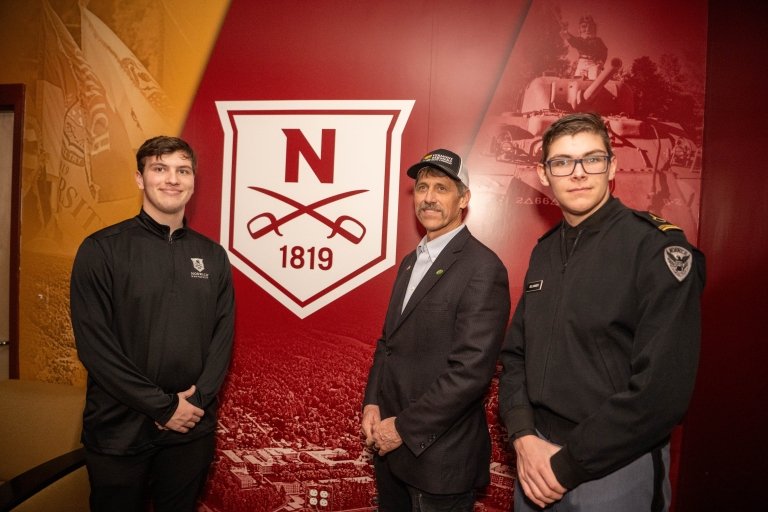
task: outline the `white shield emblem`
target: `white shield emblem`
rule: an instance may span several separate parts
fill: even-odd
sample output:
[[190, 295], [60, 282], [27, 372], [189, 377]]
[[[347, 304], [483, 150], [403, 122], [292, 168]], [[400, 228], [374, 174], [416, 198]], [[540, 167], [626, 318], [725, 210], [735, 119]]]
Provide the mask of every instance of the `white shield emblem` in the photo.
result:
[[204, 263], [202, 258], [191, 258], [191, 259], [193, 266], [197, 272], [202, 272], [204, 269]]
[[253, 101], [216, 102], [225, 136], [222, 189], [221, 243], [228, 250], [232, 264], [300, 318], [304, 318], [394, 265], [400, 170], [401, 136], [414, 102], [404, 101]]
[[677, 280], [681, 282], [687, 277], [692, 267], [692, 254], [686, 249], [679, 246], [672, 246], [665, 248], [664, 254], [665, 256], [665, 261], [668, 267]]

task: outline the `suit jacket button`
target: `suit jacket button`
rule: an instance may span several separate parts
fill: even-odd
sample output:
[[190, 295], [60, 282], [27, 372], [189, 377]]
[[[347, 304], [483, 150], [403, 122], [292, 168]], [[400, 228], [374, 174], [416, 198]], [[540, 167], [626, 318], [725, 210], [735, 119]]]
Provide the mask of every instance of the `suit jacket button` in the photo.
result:
[[426, 443], [422, 442], [421, 442], [419, 446], [420, 446], [421, 449], [425, 449], [426, 447]]

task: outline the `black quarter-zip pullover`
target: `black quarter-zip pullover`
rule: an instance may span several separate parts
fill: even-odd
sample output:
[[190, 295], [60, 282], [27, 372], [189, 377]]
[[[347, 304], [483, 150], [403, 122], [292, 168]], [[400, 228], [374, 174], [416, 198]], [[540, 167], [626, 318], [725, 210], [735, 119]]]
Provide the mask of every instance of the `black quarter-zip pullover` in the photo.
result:
[[[158, 223], [142, 210], [137, 216], [94, 233], [84, 240], [76, 255], [71, 278], [71, 314], [78, 354], [88, 373], [87, 393], [82, 439], [85, 446], [97, 452], [113, 455], [138, 453], [158, 445], [188, 442], [213, 431], [216, 424], [217, 395], [229, 365], [234, 330], [234, 298], [229, 261], [222, 246], [185, 226], [171, 233], [169, 227]], [[198, 392], [188, 401], [206, 411], [203, 419], [187, 434], [158, 429], [154, 423], [164, 424], [171, 418], [178, 404], [178, 393], [195, 384]]]

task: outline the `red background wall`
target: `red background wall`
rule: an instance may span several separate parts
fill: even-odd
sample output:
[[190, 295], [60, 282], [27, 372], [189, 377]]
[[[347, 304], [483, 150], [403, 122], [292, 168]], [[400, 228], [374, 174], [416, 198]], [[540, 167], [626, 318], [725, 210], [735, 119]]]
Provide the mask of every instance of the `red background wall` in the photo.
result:
[[[763, 295], [768, 281], [764, 263], [768, 254], [768, 171], [762, 163], [762, 152], [768, 142], [763, 120], [768, 113], [763, 75], [768, 67], [768, 7], [756, 0], [731, 3], [708, 1], [707, 92], [699, 244], [708, 258], [708, 283], [703, 300], [704, 318], [700, 378], [686, 422], [680, 461], [676, 511], [760, 510], [767, 452], [762, 443], [768, 379], [763, 368], [766, 357], [764, 316], [768, 313]], [[214, 163], [214, 170], [200, 180], [201, 194], [217, 205], [220, 194], [218, 168], [221, 157], [220, 129], [210, 97], [220, 100], [257, 99], [371, 99], [386, 91], [385, 98], [416, 98], [420, 101], [409, 120], [402, 154], [411, 156], [440, 143], [465, 152], [479, 127], [479, 117], [503, 68], [490, 65], [501, 62], [513, 44], [518, 22], [529, 1], [496, 0], [482, 3], [483, 10], [460, 0], [408, 2], [415, 15], [404, 20], [385, 3], [341, 1], [350, 24], [321, 18], [324, 2], [295, 2], [302, 8], [286, 17], [277, 3], [234, 1], [231, 16], [246, 16], [240, 32], [221, 32], [219, 44], [228, 51], [211, 61], [211, 75], [201, 85], [189, 118], [199, 120], [186, 126], [183, 135], [199, 145], [201, 160]], [[313, 317], [306, 325], [322, 331], [342, 312], [366, 327], [353, 334], [372, 341], [379, 327], [394, 273], [391, 269]], [[285, 323], [297, 323], [291, 313], [275, 307], [267, 320], [249, 320], [273, 299], [239, 275], [240, 300], [255, 306], [240, 312], [240, 332], [251, 326], [258, 340], [242, 336], [238, 350], [272, 342], [273, 333], [259, 328], [272, 323], [279, 335], [286, 336]], [[24, 45], [7, 24], [11, 17], [6, 15], [0, 53], [12, 64], [20, 58], [25, 66], [3, 66], [1, 81], [33, 83], [24, 72], [34, 45]], [[685, 14], [704, 5], [701, 0], [675, 1], [676, 23], [641, 26], [651, 40], [703, 25]], [[408, 182], [403, 180], [397, 259], [410, 250], [419, 238], [407, 198]], [[218, 235], [219, 212], [215, 204], [209, 211], [204, 200], [190, 206], [193, 226], [214, 237]], [[22, 302], [22, 312], [36, 320], [66, 317], [66, 304], [54, 296], [49, 303]], [[52, 271], [62, 283], [68, 266], [50, 256], [39, 265], [29, 264], [21, 270], [33, 284], [35, 267]], [[51, 1], [71, 27], [80, 18], [74, 0]], [[300, 40], [310, 44], [298, 66], [289, 66], [285, 58], [286, 47], [295, 53]], [[42, 380], [51, 378], [55, 352], [49, 352], [43, 367], [49, 373], [29, 375]], [[5, 14], [25, 11], [28, 2], [3, 2]], [[68, 325], [58, 322], [51, 339], [68, 341]], [[375, 63], [375, 73], [354, 73], [355, 81], [344, 81], [345, 73]], [[361, 380], [369, 358], [367, 353], [356, 354]], [[37, 330], [24, 341], [29, 346], [43, 345]], [[608, 2], [592, 14], [605, 17], [613, 3]], [[408, 51], [414, 64], [405, 66], [397, 55]], [[461, 71], [470, 66], [484, 66], [480, 73], [469, 75]], [[349, 432], [356, 432], [356, 420], [345, 416]], [[304, 77], [321, 75], [331, 77], [308, 84]], [[365, 47], [346, 44], [348, 39], [367, 41]], [[259, 41], [259, 52], [240, 41]], [[488, 61], [471, 62], [479, 50]], [[248, 18], [248, 4], [260, 14]], [[453, 109], [456, 101], [471, 108]], [[293, 324], [287, 335], [301, 331]], [[476, 29], [471, 35], [461, 31], [468, 27]], [[26, 23], [18, 23], [19, 30], [28, 30]], [[28, 108], [36, 103], [28, 96]], [[71, 352], [71, 342], [62, 345]]]
[[[528, 14], [529, 3], [494, 1], [477, 8], [462, 0], [440, 3], [440, 10], [430, 1], [408, 3], [406, 17], [391, 4], [369, 5], [351, 1], [330, 17], [321, 4], [306, 3], [301, 14], [286, 20], [286, 7], [233, 0], [181, 134], [198, 149], [200, 160], [209, 164], [209, 171], [200, 174], [196, 198], [189, 207], [191, 225], [216, 239], [219, 228], [220, 177], [217, 163], [222, 161], [221, 131], [214, 102], [231, 100], [415, 98], [416, 103], [403, 136], [403, 165], [432, 146], [447, 146], [465, 154], [475, 137], [506, 65], [526, 61], [505, 57], [516, 44], [516, 22]], [[224, 390], [222, 413], [228, 431], [220, 436], [220, 449], [251, 453], [280, 437], [263, 435], [249, 424], [270, 426], [291, 442], [300, 439], [339, 447], [354, 455], [360, 444], [357, 433], [359, 402], [369, 356], [364, 347], [346, 341], [374, 340], [386, 306], [394, 268], [300, 322], [263, 291], [235, 272], [238, 301], [237, 341], [230, 379]], [[523, 265], [536, 235], [544, 230], [527, 221], [519, 209], [504, 212], [528, 235], [527, 244], [519, 235], [509, 244], [512, 288], [519, 284]], [[401, 180], [397, 260], [412, 249], [419, 237], [410, 204], [410, 182]], [[221, 458], [207, 503], [233, 505], [241, 498], [229, 498], [231, 489], [225, 485], [229, 462]], [[686, 13], [703, 12], [701, 2], [693, 10], [677, 5], [678, 39], [669, 43], [669, 52], [683, 44], [685, 32], [693, 27], [704, 30], [700, 23], [684, 24]], [[305, 425], [306, 404], [317, 405], [321, 418], [311, 413]], [[280, 399], [289, 393], [298, 410], [284, 407]], [[629, 172], [618, 180], [626, 194]], [[537, 194], [523, 187], [523, 199]], [[630, 206], [646, 209], [648, 205], [629, 202]], [[695, 229], [689, 230], [689, 239], [696, 241]], [[315, 440], [315, 427], [325, 433]], [[333, 397], [325, 391], [329, 389], [340, 390]], [[507, 462], [501, 453], [494, 461]], [[648, 31], [643, 42], [654, 39]], [[674, 29], [665, 24], [665, 35]], [[630, 196], [639, 200], [645, 193]]]
[[768, 170], [761, 161], [768, 144], [768, 132], [765, 125], [768, 112], [764, 79], [768, 63], [768, 9], [764, 3], [755, 1], [733, 4], [709, 1], [708, 63], [705, 125], [700, 246], [707, 256], [708, 280], [703, 299], [702, 353], [697, 387], [685, 424], [678, 491], [678, 511], [718, 511], [765, 510], [765, 467], [768, 451], [765, 447], [765, 408], [768, 397], [766, 330], [765, 326], [768, 246]]

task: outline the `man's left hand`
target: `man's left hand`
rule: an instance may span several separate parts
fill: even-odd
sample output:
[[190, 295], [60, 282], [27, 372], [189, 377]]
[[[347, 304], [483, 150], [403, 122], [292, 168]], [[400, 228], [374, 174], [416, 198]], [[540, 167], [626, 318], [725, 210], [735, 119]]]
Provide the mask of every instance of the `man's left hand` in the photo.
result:
[[512, 442], [517, 455], [517, 462], [518, 480], [526, 496], [539, 507], [544, 508], [548, 505], [560, 500], [567, 491], [558, 481], [551, 467], [551, 457], [561, 449], [561, 447], [541, 439], [535, 435], [530, 434], [519, 437]]
[[182, 392], [177, 393], [179, 400], [176, 410], [170, 419], [163, 427], [177, 432], [186, 434], [200, 422], [204, 414], [204, 410], [195, 406], [186, 400], [195, 394], [196, 390], [196, 386], [192, 384], [190, 388]]
[[378, 450], [378, 454], [382, 456], [389, 452], [390, 452], [401, 446], [403, 442], [395, 427], [395, 417], [390, 417], [381, 421], [378, 425], [374, 426], [373, 430], [374, 448]]

